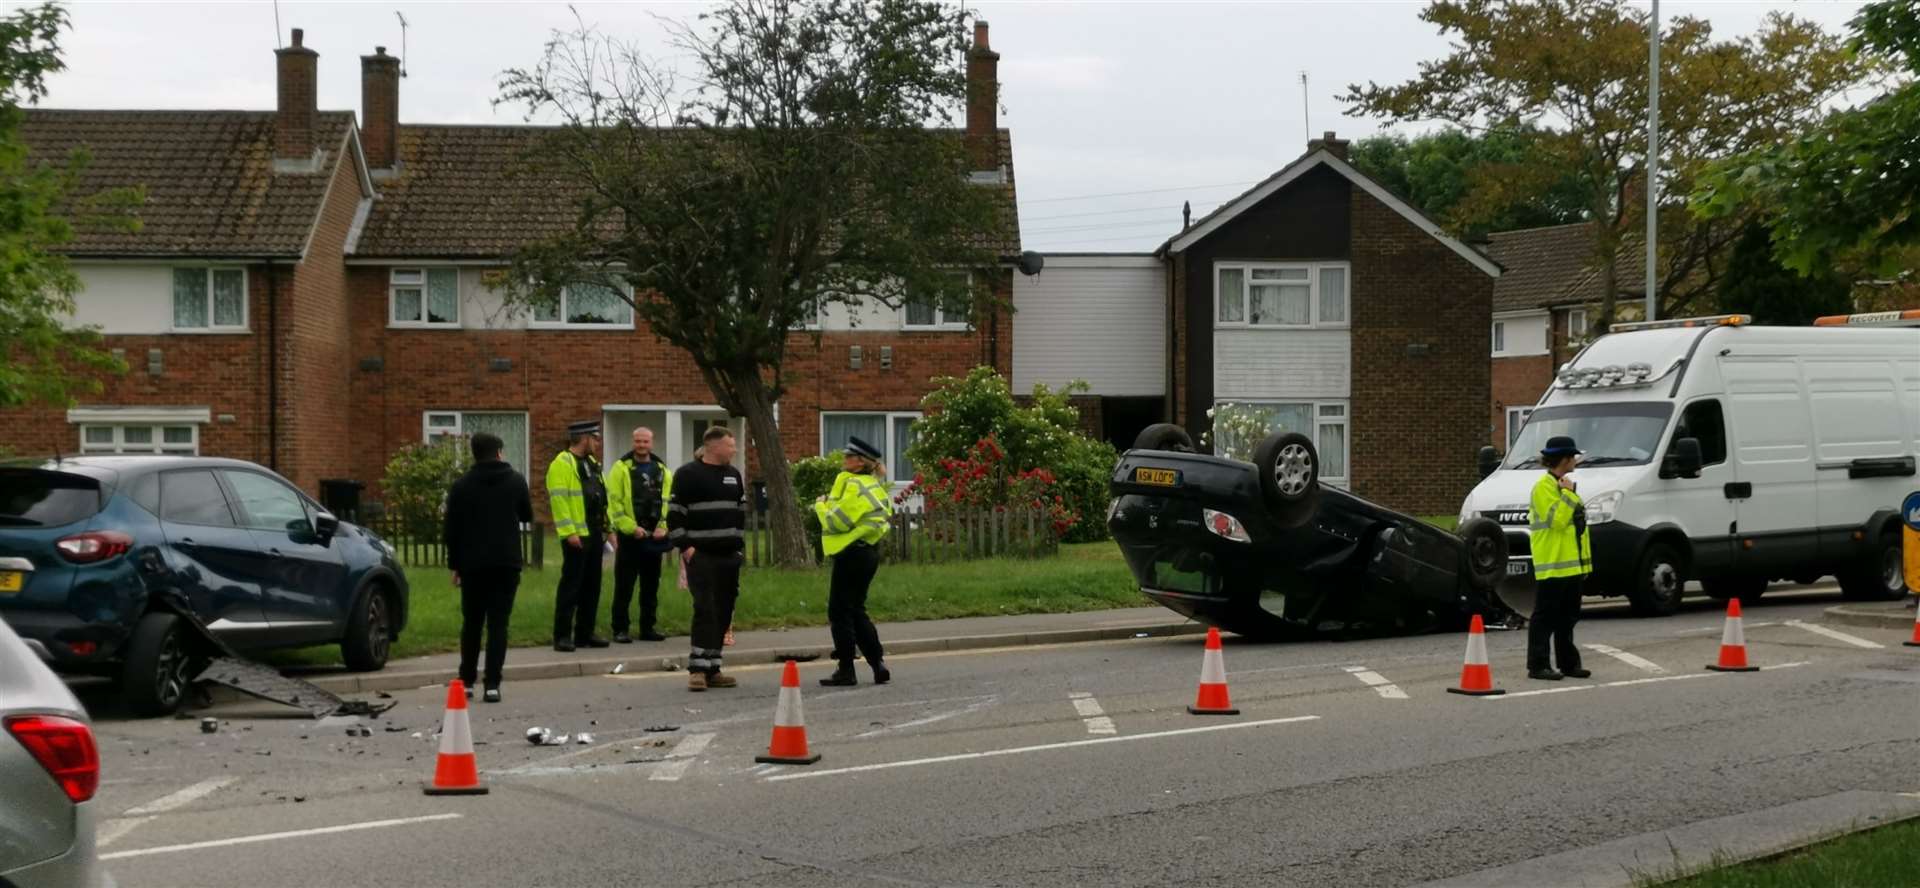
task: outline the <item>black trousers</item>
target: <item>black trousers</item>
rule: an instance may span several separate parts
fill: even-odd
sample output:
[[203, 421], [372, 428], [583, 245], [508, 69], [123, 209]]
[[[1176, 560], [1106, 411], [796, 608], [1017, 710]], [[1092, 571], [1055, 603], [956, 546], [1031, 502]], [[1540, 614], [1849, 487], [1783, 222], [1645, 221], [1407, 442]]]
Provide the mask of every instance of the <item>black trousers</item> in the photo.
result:
[[[625, 634], [629, 626], [629, 614], [636, 578], [640, 587], [638, 627], [642, 635], [655, 629], [662, 557], [662, 553], [656, 550], [648, 551], [650, 544], [642, 539], [621, 534], [616, 539], [615, 573], [611, 621], [614, 634]], [[647, 531], [643, 528], [638, 532], [647, 536]]]
[[556, 591], [553, 638], [556, 642], [570, 638], [577, 644], [592, 638], [602, 583], [602, 562], [604, 555], [604, 534], [591, 533], [580, 538], [581, 545], [577, 548], [563, 541], [560, 546], [563, 558], [561, 577]]
[[459, 677], [468, 688], [475, 686], [483, 627], [486, 635], [486, 653], [485, 688], [495, 688], [500, 685], [508, 643], [508, 625], [520, 578], [520, 570], [512, 568], [498, 568], [461, 575], [462, 620]]
[[853, 544], [834, 556], [827, 612], [834, 646], [833, 657], [843, 664], [849, 664], [855, 659], [856, 651], [870, 663], [877, 664], [883, 659], [883, 650], [875, 628], [866, 611], [870, 584], [878, 569], [880, 558], [878, 550], [871, 545]]
[[739, 592], [739, 578], [744, 559], [740, 553], [726, 554], [696, 553], [687, 566], [688, 584], [693, 602], [693, 611], [689, 671], [716, 674], [722, 669], [724, 636], [731, 623]]
[[1538, 581], [1535, 605], [1528, 628], [1528, 646], [1527, 667], [1529, 671], [1550, 669], [1548, 655], [1550, 638], [1554, 659], [1561, 671], [1581, 668], [1581, 655], [1573, 640], [1573, 630], [1581, 615], [1581, 598], [1586, 577], [1571, 577]]

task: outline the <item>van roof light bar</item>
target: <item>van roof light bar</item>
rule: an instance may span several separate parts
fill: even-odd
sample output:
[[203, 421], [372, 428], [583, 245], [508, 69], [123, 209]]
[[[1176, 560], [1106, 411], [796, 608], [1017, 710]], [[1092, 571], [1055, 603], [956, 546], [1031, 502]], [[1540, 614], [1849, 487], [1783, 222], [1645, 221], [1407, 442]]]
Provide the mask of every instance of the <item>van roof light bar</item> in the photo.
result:
[[1902, 310], [1819, 317], [1814, 322], [1814, 326], [1831, 327], [1854, 326], [1920, 326], [1920, 309]]
[[1658, 321], [1625, 323], [1614, 323], [1609, 328], [1609, 332], [1614, 333], [1659, 329], [1708, 327], [1717, 326], [1743, 326], [1752, 324], [1752, 316], [1742, 314], [1728, 314], [1694, 318], [1674, 319]]

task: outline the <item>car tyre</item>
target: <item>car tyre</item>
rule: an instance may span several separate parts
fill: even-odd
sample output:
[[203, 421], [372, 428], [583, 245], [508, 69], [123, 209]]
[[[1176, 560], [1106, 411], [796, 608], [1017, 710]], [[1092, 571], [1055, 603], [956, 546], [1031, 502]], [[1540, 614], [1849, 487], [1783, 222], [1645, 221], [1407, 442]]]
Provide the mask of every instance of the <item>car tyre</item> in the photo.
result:
[[119, 686], [122, 697], [131, 712], [138, 717], [166, 716], [177, 712], [185, 702], [193, 673], [193, 658], [180, 616], [172, 613], [154, 612], [143, 615], [131, 634], [125, 649]]
[[1304, 525], [1316, 511], [1319, 494], [1319, 463], [1317, 451], [1310, 439], [1300, 433], [1285, 432], [1268, 435], [1254, 450], [1253, 457], [1260, 488], [1272, 519], [1284, 529]]
[[1708, 596], [1723, 601], [1736, 598], [1744, 605], [1754, 604], [1762, 598], [1768, 586], [1768, 581], [1765, 577], [1749, 576], [1724, 576], [1718, 577], [1702, 578], [1701, 582], [1704, 590]]
[[1843, 597], [1848, 600], [1861, 601], [1885, 601], [1898, 600], [1907, 594], [1904, 576], [1900, 535], [1888, 532], [1882, 535], [1863, 557], [1837, 575]]
[[1670, 543], [1656, 542], [1646, 548], [1630, 581], [1627, 596], [1632, 613], [1638, 616], [1669, 616], [1677, 611], [1684, 595], [1686, 579], [1685, 564], [1678, 550]]
[[1178, 425], [1171, 423], [1155, 423], [1145, 428], [1137, 435], [1133, 446], [1134, 450], [1153, 450], [1190, 453], [1194, 451], [1194, 443], [1188, 432]]
[[1504, 529], [1495, 521], [1482, 517], [1472, 517], [1458, 527], [1457, 534], [1464, 542], [1467, 576], [1476, 589], [1488, 590], [1496, 588], [1505, 577], [1509, 556], [1507, 539]]
[[348, 625], [347, 634], [341, 644], [344, 662], [349, 670], [359, 672], [377, 671], [383, 668], [388, 659], [393, 639], [392, 624], [393, 615], [391, 598], [385, 585], [376, 584], [367, 588], [358, 600]]

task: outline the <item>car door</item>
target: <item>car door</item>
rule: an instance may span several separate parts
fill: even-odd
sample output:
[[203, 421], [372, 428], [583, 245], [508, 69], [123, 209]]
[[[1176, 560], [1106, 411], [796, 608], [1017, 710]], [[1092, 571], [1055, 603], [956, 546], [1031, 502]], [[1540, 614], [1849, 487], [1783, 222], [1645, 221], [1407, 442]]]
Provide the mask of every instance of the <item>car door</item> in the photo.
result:
[[1698, 478], [1664, 477], [1660, 485], [1667, 498], [1669, 512], [1691, 540], [1694, 552], [1692, 572], [1695, 577], [1723, 575], [1730, 570], [1734, 552], [1733, 537], [1739, 504], [1751, 496], [1750, 486], [1740, 483], [1734, 463], [1729, 458], [1724, 404], [1719, 397], [1704, 397], [1686, 404], [1671, 434], [1667, 452], [1671, 454], [1672, 442], [1689, 436], [1701, 443], [1702, 465]]
[[290, 485], [265, 473], [241, 469], [221, 470], [242, 521], [272, 564], [263, 604], [268, 621], [273, 624], [275, 637], [282, 642], [306, 640], [323, 641], [338, 637], [338, 630], [344, 625], [348, 608], [344, 561], [330, 540], [323, 540], [315, 533], [313, 520], [304, 498]]
[[1818, 517], [1812, 420], [1797, 358], [1762, 355], [1721, 357], [1721, 372], [1726, 385], [1731, 448], [1741, 492], [1750, 495], [1736, 504], [1735, 566], [1750, 573], [1770, 573], [1818, 562], [1817, 530]]
[[160, 474], [160, 516], [172, 578], [201, 620], [230, 641], [243, 645], [267, 627], [263, 606], [263, 575], [268, 571], [266, 559], [249, 531], [238, 523], [224, 489], [211, 468], [169, 470]]

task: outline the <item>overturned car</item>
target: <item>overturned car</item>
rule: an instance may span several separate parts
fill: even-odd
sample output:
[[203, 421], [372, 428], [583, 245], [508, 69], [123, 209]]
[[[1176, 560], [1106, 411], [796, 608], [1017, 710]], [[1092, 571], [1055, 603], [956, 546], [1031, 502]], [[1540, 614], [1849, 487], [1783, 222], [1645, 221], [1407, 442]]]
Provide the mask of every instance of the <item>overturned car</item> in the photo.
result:
[[1113, 498], [1107, 522], [1144, 594], [1175, 611], [1236, 634], [1263, 639], [1411, 633], [1459, 628], [1477, 613], [1492, 626], [1520, 626], [1524, 621], [1495, 591], [1506, 572], [1507, 542], [1499, 524], [1476, 517], [1459, 526], [1457, 535], [1319, 483], [1320, 460], [1311, 439], [1296, 433], [1271, 434], [1253, 451], [1253, 462], [1196, 453], [1186, 431], [1169, 423], [1148, 427], [1119, 461], [1109, 485]]

